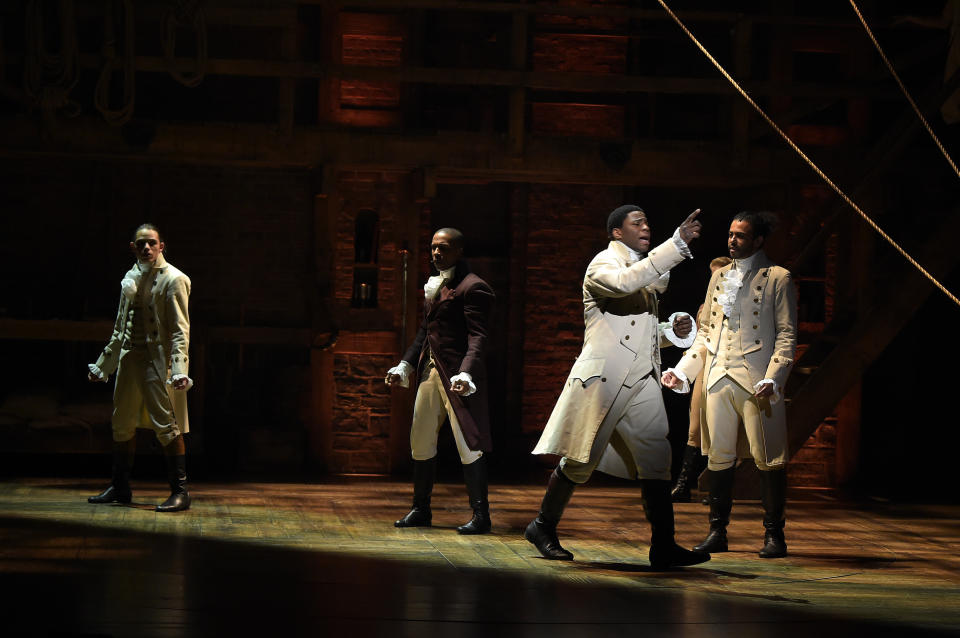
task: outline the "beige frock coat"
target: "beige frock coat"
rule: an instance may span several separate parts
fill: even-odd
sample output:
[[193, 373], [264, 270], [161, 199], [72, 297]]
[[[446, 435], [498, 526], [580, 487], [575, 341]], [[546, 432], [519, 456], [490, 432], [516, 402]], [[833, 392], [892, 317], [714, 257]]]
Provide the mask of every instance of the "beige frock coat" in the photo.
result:
[[[611, 241], [608, 248], [596, 255], [589, 265], [583, 283], [585, 332], [583, 348], [572, 368], [564, 387], [533, 454], [555, 454], [583, 463], [588, 461], [592, 445], [602, 422], [623, 385], [631, 386], [652, 371], [659, 381], [660, 346], [670, 344], [663, 335], [657, 317], [656, 293], [651, 288], [659, 283], [664, 284], [670, 270], [685, 259], [671, 239], [649, 252], [645, 258], [628, 266], [629, 251], [621, 242]], [[612, 452], [608, 445], [604, 458]], [[599, 377], [599, 383], [589, 381]], [[605, 469], [602, 459], [599, 468]]]
[[[162, 253], [151, 270], [142, 274], [136, 264], [124, 276], [137, 282], [138, 290], [145, 291], [144, 286], [150, 287], [146, 305], [148, 314], [145, 319], [146, 347], [153, 364], [162, 375], [165, 370], [167, 380], [176, 375], [189, 376], [189, 348], [190, 326], [188, 310], [188, 299], [192, 283], [188, 276], [165, 260]], [[129, 315], [133, 304], [126, 296], [122, 295], [112, 336], [95, 364], [105, 379], [117, 370], [121, 358], [131, 347], [132, 322]], [[179, 429], [186, 434], [189, 430], [186, 390], [174, 390], [168, 382], [165, 387], [170, 397]], [[143, 409], [140, 427], [149, 428], [151, 422]]]
[[[752, 393], [755, 384], [764, 379], [773, 379], [782, 393], [793, 363], [797, 336], [796, 290], [789, 271], [773, 264], [764, 253], [760, 253], [745, 278], [736, 298], [732, 320], [734, 328], [725, 348], [732, 349], [735, 360], [743, 360], [744, 366], [728, 372], [727, 376]], [[722, 305], [718, 302], [722, 279], [733, 266], [729, 265], [716, 271], [711, 278], [704, 303], [703, 324], [694, 342], [675, 367], [691, 381], [702, 371], [704, 375], [703, 392], [700, 408], [702, 451], [709, 455], [711, 414], [707, 410], [706, 396], [710, 391], [707, 379], [718, 352], [724, 316]], [[787, 435], [784, 400], [771, 403], [767, 398], [758, 402], [762, 426], [759, 432], [744, 432], [763, 449], [766, 464], [774, 467], [788, 461]], [[751, 458], [749, 441], [741, 437], [738, 443], [738, 458]]]

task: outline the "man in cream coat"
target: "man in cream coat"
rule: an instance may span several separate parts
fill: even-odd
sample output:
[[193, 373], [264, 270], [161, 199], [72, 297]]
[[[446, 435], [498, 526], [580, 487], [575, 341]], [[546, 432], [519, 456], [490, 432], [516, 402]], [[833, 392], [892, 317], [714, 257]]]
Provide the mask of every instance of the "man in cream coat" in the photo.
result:
[[666, 324], [657, 323], [657, 293], [665, 290], [671, 268], [692, 256], [687, 244], [700, 234], [699, 209], [690, 215], [668, 241], [649, 251], [650, 229], [644, 210], [628, 204], [613, 211], [606, 222], [610, 245], [590, 262], [583, 283], [585, 330], [584, 345], [533, 454], [554, 454], [564, 457], [551, 476], [537, 517], [526, 527], [525, 536], [548, 559], [570, 560], [574, 556], [560, 545], [555, 529], [576, 485], [584, 483], [595, 469], [625, 478], [640, 480], [645, 513], [651, 526], [650, 563], [656, 569], [696, 564], [709, 560], [709, 554], [682, 549], [674, 541], [674, 520], [670, 490], [670, 450], [667, 421], [659, 380], [659, 348], [671, 339], [688, 346], [693, 324], [689, 315], [678, 313]]
[[137, 228], [130, 246], [138, 261], [127, 273], [121, 283], [122, 295], [112, 336], [96, 363], [89, 365], [88, 379], [105, 382], [117, 370], [112, 420], [113, 442], [113, 468], [111, 484], [101, 493], [88, 499], [92, 503], [131, 503], [132, 495], [129, 478], [136, 447], [136, 427], [151, 428], [164, 449], [171, 495], [155, 509], [163, 513], [189, 509], [190, 498], [186, 485], [184, 433], [188, 431], [186, 392], [192, 385], [188, 372], [189, 325], [188, 304], [191, 282], [185, 274], [166, 261], [163, 255], [165, 245], [157, 228], [149, 223]]
[[[793, 361], [796, 344], [796, 294], [789, 271], [772, 263], [763, 250], [764, 241], [774, 229], [776, 218], [770, 213], [742, 212], [733, 219], [728, 236], [728, 250], [733, 263], [713, 273], [704, 304], [705, 325], [676, 367], [663, 373], [663, 384], [680, 392], [689, 392], [689, 382], [703, 369], [702, 448], [708, 459], [710, 530], [704, 542], [694, 548], [713, 553], [728, 551], [726, 531], [731, 510], [734, 473], [738, 459], [753, 457], [762, 477], [765, 538], [759, 557], [770, 558], [786, 556], [787, 548], [784, 537], [786, 482], [785, 465], [788, 459], [785, 407], [781, 396]], [[740, 439], [741, 424], [746, 437]]]

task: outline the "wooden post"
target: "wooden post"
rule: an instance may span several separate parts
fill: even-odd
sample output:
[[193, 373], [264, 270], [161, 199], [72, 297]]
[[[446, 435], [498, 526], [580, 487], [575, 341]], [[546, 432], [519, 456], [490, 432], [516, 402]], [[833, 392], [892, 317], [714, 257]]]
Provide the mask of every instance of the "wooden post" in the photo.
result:
[[[522, 155], [524, 150], [525, 136], [526, 93], [525, 87], [513, 87], [510, 92], [509, 113], [509, 129], [508, 133], [510, 153], [514, 155]], [[514, 13], [512, 24], [511, 59], [513, 70], [526, 71], [527, 57], [528, 19], [527, 13]]]

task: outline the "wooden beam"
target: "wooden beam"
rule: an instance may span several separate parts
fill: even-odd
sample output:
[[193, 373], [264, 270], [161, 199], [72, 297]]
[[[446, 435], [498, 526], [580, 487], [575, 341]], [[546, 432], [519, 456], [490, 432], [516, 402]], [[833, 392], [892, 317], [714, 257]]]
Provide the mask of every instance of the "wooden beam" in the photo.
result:
[[[300, 61], [209, 58], [205, 72], [210, 75], [281, 78], [309, 78], [318, 79], [341, 78], [374, 82], [386, 82], [456, 86], [497, 86], [549, 91], [595, 92], [616, 94], [649, 93], [704, 95], [726, 95], [734, 93], [734, 89], [723, 78], [664, 77], [543, 71], [488, 69], [462, 69], [407, 66], [395, 67], [381, 67], [311, 63]], [[764, 81], [741, 83], [750, 94], [760, 96], [783, 95], [810, 98], [894, 98], [900, 94], [897, 89], [868, 83], [780, 83]], [[140, 72], [169, 73], [168, 62], [161, 56], [136, 56], [135, 69]], [[100, 54], [79, 55], [80, 67], [86, 69], [100, 69], [103, 63]], [[177, 58], [174, 63], [177, 69], [189, 71], [196, 69], [196, 60], [189, 58]]]
[[0, 339], [66, 341], [84, 341], [105, 342], [109, 339], [113, 329], [114, 321], [110, 320], [81, 321], [61, 320], [30, 320], [1, 318], [0, 323]]
[[[663, 9], [641, 9], [593, 4], [574, 5], [563, 3], [552, 4], [525, 2], [490, 2], [457, 0], [335, 0], [345, 10], [385, 11], [397, 11], [411, 9], [429, 9], [448, 12], [522, 13], [548, 15], [625, 18], [631, 18], [643, 21], [673, 21]], [[833, 28], [860, 29], [860, 23], [853, 19], [838, 19], [807, 16], [760, 14], [747, 14], [729, 11], [680, 11], [677, 15], [686, 22], [736, 23], [740, 19], [746, 18], [757, 23]], [[331, 5], [334, 0], [296, 0], [300, 5]], [[873, 28], [886, 27], [887, 23], [873, 24]]]
[[729, 161], [729, 145], [721, 140], [711, 145], [703, 142], [657, 143], [654, 147], [634, 143], [629, 162], [619, 170], [612, 170], [603, 159], [604, 140], [528, 136], [522, 159], [512, 154], [504, 137], [470, 133], [439, 133], [432, 135], [409, 135], [297, 127], [291, 137], [282, 136], [270, 125], [200, 124], [159, 124], [148, 152], [129, 148], [118, 130], [89, 116], [64, 123], [55, 136], [42, 136], [37, 121], [27, 118], [0, 120], [0, 157], [66, 157], [133, 162], [302, 168], [335, 164], [347, 170], [356, 168], [407, 171], [429, 166], [437, 182], [453, 182], [477, 179], [491, 181], [683, 186], [696, 185], [732, 188], [747, 185], [779, 183], [808, 170], [788, 149], [754, 149], [749, 162], [734, 167]]

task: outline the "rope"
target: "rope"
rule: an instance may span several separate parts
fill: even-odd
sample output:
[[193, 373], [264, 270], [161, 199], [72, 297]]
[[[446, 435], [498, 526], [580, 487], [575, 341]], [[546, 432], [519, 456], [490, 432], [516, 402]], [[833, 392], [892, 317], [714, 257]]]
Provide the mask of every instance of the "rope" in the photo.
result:
[[71, 91], [79, 80], [78, 59], [78, 48], [73, 0], [58, 0], [58, 12], [60, 52], [55, 54], [48, 51], [46, 47], [43, 11], [44, 0], [29, 0], [26, 7], [26, 22], [25, 26], [26, 50], [24, 69], [24, 93], [48, 115], [63, 107], [68, 107], [67, 116], [74, 116], [80, 113], [80, 105], [68, 99]]
[[[185, 86], [193, 88], [201, 84], [205, 76], [207, 64], [207, 30], [205, 20], [205, 15], [200, 5], [202, 0], [172, 0], [173, 7], [166, 9], [162, 17], [162, 43], [164, 55], [169, 72], [174, 79]], [[178, 27], [192, 27], [196, 34], [196, 70], [191, 73], [181, 73], [176, 66], [175, 51]]]
[[664, 0], [656, 0], [717, 69], [755, 110], [784, 140], [838, 195], [860, 215], [867, 224], [871, 227], [926, 278], [956, 304], [960, 307], [960, 300], [923, 267], [904, 249], [900, 246], [886, 233], [823, 172], [786, 134], [763, 110], [696, 38], [686, 26], [669, 7]]
[[944, 146], [937, 137], [932, 128], [918, 107], [905, 86], [871, 30], [856, 3], [855, 0], [849, 0], [852, 7], [877, 51], [909, 103], [929, 134], [932, 139], [955, 173], [960, 177], [960, 171]]
[[[121, 126], [131, 119], [134, 111], [135, 93], [134, 20], [131, 0], [105, 0], [103, 57], [104, 61], [96, 86], [94, 96], [94, 105], [110, 125]], [[122, 8], [124, 25], [123, 40], [124, 49], [123, 62], [123, 102], [121, 108], [114, 110], [110, 108], [111, 83], [116, 55], [116, 39], [114, 25], [114, 6], [117, 1]]]

